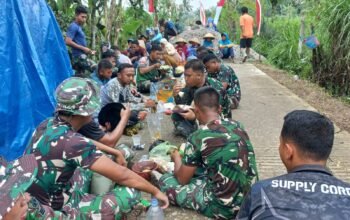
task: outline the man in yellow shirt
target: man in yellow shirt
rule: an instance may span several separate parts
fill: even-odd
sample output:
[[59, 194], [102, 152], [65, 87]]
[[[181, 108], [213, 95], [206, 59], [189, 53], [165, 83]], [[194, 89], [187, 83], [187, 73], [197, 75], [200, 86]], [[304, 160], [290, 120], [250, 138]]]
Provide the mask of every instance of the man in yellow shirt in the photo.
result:
[[252, 45], [253, 37], [254, 34], [253, 29], [254, 25], [254, 21], [253, 17], [248, 14], [248, 8], [246, 7], [242, 7], [241, 10], [242, 15], [240, 17], [241, 38], [240, 41], [240, 53], [243, 54], [243, 58], [242, 62], [244, 63], [246, 61], [250, 54], [250, 49]]

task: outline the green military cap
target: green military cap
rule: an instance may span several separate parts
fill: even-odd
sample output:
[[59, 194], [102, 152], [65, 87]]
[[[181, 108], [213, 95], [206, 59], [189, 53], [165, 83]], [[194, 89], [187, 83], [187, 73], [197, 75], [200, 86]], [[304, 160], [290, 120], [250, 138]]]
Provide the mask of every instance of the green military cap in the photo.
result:
[[92, 80], [84, 78], [76, 77], [72, 77], [65, 80], [57, 87], [55, 95], [57, 101], [56, 112], [63, 111], [75, 115], [88, 116], [93, 114], [100, 107], [100, 103], [99, 94], [100, 93], [99, 88]]
[[35, 159], [34, 155], [26, 155], [21, 158], [12, 162], [8, 162], [4, 159], [0, 158], [0, 211], [0, 219], [3, 219], [5, 215], [9, 212], [14, 205], [19, 196], [25, 192], [30, 186], [35, 179], [37, 172], [38, 172], [36, 159]]

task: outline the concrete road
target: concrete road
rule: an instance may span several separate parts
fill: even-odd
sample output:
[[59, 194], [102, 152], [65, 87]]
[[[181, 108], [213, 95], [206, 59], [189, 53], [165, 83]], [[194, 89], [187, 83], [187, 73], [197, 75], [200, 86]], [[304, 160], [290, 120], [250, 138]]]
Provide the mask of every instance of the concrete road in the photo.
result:
[[[279, 136], [283, 122], [283, 117], [292, 110], [301, 109], [316, 110], [294, 94], [289, 90], [272, 79], [253, 65], [248, 64], [233, 64], [232, 66], [235, 70], [240, 80], [242, 91], [242, 100], [239, 109], [233, 111], [233, 118], [243, 123], [249, 135], [255, 150], [260, 179], [264, 179], [285, 173], [285, 168], [280, 160], [278, 150], [279, 140]], [[334, 148], [330, 159], [328, 165], [335, 175], [345, 181], [350, 182], [350, 152], [348, 149], [350, 145], [350, 134], [346, 132], [337, 130]], [[166, 219], [181, 220], [192, 220], [207, 219], [193, 211], [172, 207], [166, 210]], [[169, 141], [174, 144], [179, 144], [185, 141], [183, 139], [176, 137], [172, 134], [173, 128], [172, 122], [168, 116], [164, 116], [162, 124], [162, 138]], [[142, 142], [146, 144], [146, 150], [137, 152], [136, 161], [142, 155], [148, 153], [147, 149], [151, 141], [147, 127], [141, 131], [142, 137]], [[123, 141], [130, 143], [130, 138], [123, 137]], [[144, 197], [149, 198], [149, 195], [144, 194]], [[145, 218], [144, 214], [141, 219]]]
[[[279, 158], [278, 148], [279, 142], [279, 135], [283, 122], [283, 117], [289, 112], [293, 110], [300, 109], [317, 110], [301, 99], [285, 87], [275, 81], [251, 64], [235, 64], [231, 66], [235, 69], [240, 81], [242, 90], [242, 99], [240, 109], [233, 111], [233, 118], [242, 122], [245, 126], [252, 141], [255, 150], [258, 166], [260, 179], [264, 179], [285, 173], [284, 167]], [[350, 182], [350, 162], [348, 159], [350, 156], [349, 146], [350, 148], [350, 134], [344, 131], [340, 131], [337, 127], [334, 147], [328, 165], [334, 175], [347, 182]]]

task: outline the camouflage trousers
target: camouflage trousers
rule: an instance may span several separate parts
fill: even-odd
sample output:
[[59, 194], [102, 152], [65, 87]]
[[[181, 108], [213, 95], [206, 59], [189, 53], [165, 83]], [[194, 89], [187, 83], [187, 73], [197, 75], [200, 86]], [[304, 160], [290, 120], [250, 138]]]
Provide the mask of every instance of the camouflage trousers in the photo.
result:
[[[77, 168], [74, 173], [70, 181], [71, 187], [69, 191], [69, 198], [67, 203], [63, 206], [61, 210], [53, 210], [51, 207], [42, 205], [34, 198], [30, 201], [28, 210], [27, 219], [46, 219], [50, 218], [54, 220], [57, 219], [76, 219], [80, 220], [91, 219], [105, 219], [107, 220], [122, 219], [123, 215], [130, 212], [136, 205], [140, 203], [141, 197], [141, 193], [135, 189], [118, 185], [114, 185], [114, 188], [110, 192], [99, 194], [89, 194], [87, 191], [91, 182], [92, 172], [81, 168]], [[126, 155], [127, 158], [128, 151]]]
[[238, 212], [239, 207], [232, 207], [224, 206], [216, 201], [215, 196], [206, 181], [207, 177], [203, 176], [190, 179], [192, 180], [186, 185], [181, 185], [177, 180], [175, 176], [171, 174], [164, 174], [160, 179], [158, 183], [161, 190], [163, 192], [168, 196], [170, 203], [185, 208], [191, 209], [196, 211], [210, 218], [221, 219], [234, 219]]

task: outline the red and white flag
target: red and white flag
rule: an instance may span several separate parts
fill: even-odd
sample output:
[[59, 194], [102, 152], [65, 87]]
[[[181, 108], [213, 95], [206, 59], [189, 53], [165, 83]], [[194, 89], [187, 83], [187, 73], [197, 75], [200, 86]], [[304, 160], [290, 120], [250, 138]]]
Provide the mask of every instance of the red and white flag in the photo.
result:
[[154, 4], [154, 0], [144, 0], [144, 5], [143, 3], [144, 9], [145, 11], [151, 14], [155, 12]]
[[261, 26], [262, 18], [262, 9], [261, 5], [260, 0], [256, 0], [256, 17], [257, 31], [257, 35], [260, 35]]
[[215, 16], [214, 20], [214, 24], [217, 25], [219, 20], [222, 9], [225, 3], [225, 0], [219, 0], [218, 4], [217, 5]]
[[206, 17], [205, 10], [203, 6], [202, 1], [200, 1], [200, 19], [202, 23], [203, 26], [206, 26]]

